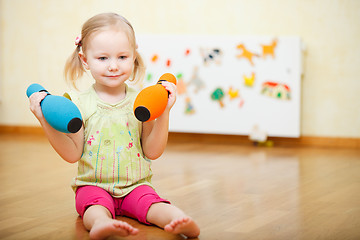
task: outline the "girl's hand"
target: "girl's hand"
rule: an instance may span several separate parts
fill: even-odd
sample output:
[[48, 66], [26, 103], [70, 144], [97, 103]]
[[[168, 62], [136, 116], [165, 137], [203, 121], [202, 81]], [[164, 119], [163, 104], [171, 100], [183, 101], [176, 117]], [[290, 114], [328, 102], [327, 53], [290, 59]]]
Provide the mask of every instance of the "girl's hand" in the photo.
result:
[[67, 134], [58, 131], [49, 125], [43, 115], [42, 110], [40, 104], [42, 100], [46, 97], [47, 93], [45, 92], [37, 92], [32, 94], [29, 98], [30, 104], [30, 109], [31, 111], [39, 121], [50, 143], [57, 153], [66, 161], [70, 163], [75, 163], [80, 159], [83, 152], [84, 140], [84, 126], [77, 133]]
[[168, 100], [168, 102], [165, 110], [169, 110], [168, 111], [172, 108], [176, 101], [177, 92], [177, 88], [176, 85], [170, 82], [165, 81], [161, 83], [169, 93]]
[[40, 104], [43, 99], [47, 96], [47, 93], [45, 92], [35, 92], [37, 93], [33, 93], [29, 98], [30, 104], [30, 109], [31, 111], [40, 122], [44, 119], [44, 117], [41, 108]]

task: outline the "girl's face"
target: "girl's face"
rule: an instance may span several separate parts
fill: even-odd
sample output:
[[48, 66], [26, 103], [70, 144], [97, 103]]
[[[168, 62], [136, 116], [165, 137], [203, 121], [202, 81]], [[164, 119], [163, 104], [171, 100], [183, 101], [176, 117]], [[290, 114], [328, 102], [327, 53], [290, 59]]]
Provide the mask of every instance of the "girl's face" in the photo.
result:
[[110, 29], [94, 33], [90, 37], [85, 53], [79, 55], [85, 68], [90, 71], [96, 82], [96, 85], [107, 88], [121, 87], [124, 83], [131, 75], [133, 70], [135, 57], [133, 48], [129, 42], [128, 38], [125, 32]]

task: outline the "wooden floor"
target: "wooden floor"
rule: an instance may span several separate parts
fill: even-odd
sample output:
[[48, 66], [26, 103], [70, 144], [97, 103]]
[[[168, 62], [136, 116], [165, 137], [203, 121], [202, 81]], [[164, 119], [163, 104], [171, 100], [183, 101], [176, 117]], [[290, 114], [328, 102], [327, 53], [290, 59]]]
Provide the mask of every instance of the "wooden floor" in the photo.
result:
[[[223, 144], [185, 143], [171, 143], [162, 157], [153, 163], [153, 183], [162, 197], [166, 198], [192, 216], [201, 227], [200, 239], [206, 240], [217, 239], [244, 239], [248, 240], [267, 239], [360, 239], [360, 150], [354, 149], [277, 148], [259, 148], [247, 146]], [[74, 195], [69, 184], [76, 171], [76, 165], [69, 164], [59, 158], [43, 136], [35, 135], [20, 135], [1, 134], [0, 139], [0, 239], [88, 239], [88, 234], [74, 208]], [[128, 239], [146, 239], [150, 240], [175, 239], [184, 238], [168, 234], [156, 227], [142, 225], [131, 219], [122, 218], [140, 229], [139, 235]]]

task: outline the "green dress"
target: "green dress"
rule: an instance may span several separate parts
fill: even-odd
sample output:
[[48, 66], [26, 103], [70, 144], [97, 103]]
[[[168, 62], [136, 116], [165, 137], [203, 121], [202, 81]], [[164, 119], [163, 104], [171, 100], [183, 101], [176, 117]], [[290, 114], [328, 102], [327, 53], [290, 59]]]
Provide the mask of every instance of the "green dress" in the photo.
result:
[[77, 175], [73, 180], [71, 185], [75, 192], [77, 187], [88, 185], [97, 186], [107, 191], [114, 197], [122, 197], [129, 193], [138, 186], [143, 185], [148, 185], [152, 187], [151, 180], [152, 175], [151, 166], [151, 161], [144, 156], [141, 145], [141, 141], [142, 123], [137, 120], [133, 113], [133, 104], [138, 92], [134, 90], [126, 85], [126, 96], [123, 100], [116, 104], [108, 104], [101, 100], [97, 95], [93, 87], [84, 92], [69, 92], [68, 94], [73, 102], [77, 105], [82, 115], [84, 123], [85, 131], [84, 135], [85, 141], [83, 154], [78, 162], [78, 171]]

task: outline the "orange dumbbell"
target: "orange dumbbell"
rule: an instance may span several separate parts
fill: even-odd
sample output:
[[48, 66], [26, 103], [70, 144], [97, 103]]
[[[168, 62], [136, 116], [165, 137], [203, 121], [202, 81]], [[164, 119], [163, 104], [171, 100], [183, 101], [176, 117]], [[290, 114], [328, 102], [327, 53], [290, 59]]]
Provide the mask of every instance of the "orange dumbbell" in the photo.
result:
[[150, 86], [142, 90], [138, 95], [135, 100], [134, 105], [134, 113], [136, 118], [140, 121], [144, 122], [151, 121], [155, 119], [161, 115], [164, 111], [167, 105], [168, 99], [168, 91], [162, 86], [161, 82], [166, 81], [176, 84], [176, 77], [170, 73], [166, 73], [161, 76], [156, 85]]

